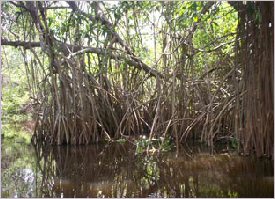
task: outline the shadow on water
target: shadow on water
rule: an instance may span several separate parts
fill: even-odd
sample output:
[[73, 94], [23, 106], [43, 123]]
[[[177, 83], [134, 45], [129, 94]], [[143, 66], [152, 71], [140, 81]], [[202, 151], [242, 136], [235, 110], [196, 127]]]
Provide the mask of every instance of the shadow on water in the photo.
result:
[[183, 149], [177, 158], [175, 152], [171, 152], [160, 154], [148, 155], [144, 154], [140, 155], [135, 155], [135, 150], [133, 146], [127, 143], [121, 144], [115, 143], [108, 145], [103, 144], [87, 146], [65, 146], [41, 148], [37, 148], [21, 143], [17, 143], [4, 140], [2, 144], [2, 197], [273, 197], [274, 193], [274, 175], [273, 171], [274, 165], [272, 161], [268, 160], [260, 160], [250, 157], [243, 157], [235, 155], [222, 154], [210, 155], [206, 152], [201, 151], [188, 155]]

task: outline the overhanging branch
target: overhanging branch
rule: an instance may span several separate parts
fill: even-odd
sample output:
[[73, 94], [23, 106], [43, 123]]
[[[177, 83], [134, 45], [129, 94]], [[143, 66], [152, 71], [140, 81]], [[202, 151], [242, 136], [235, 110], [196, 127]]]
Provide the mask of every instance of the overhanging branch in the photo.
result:
[[[72, 45], [64, 43], [57, 41], [58, 46], [60, 50], [61, 50], [63, 54], [70, 57], [86, 53], [105, 54], [107, 54], [111, 59], [116, 60], [124, 60], [128, 65], [144, 71], [151, 76], [163, 78], [163, 75], [156, 70], [150, 67], [146, 64], [141, 61], [140, 62], [138, 58], [132, 56], [128, 57], [123, 55], [119, 55], [116, 53], [111, 51], [111, 49], [105, 50], [107, 49], [100, 48], [88, 47], [76, 45]], [[41, 47], [39, 42], [34, 42], [14, 41], [10, 41], [4, 38], [1, 38], [1, 45], [7, 45], [16, 47], [20, 46], [26, 49], [29, 49], [35, 47]]]
[[4, 38], [1, 38], [1, 45], [7, 45], [16, 47], [21, 46], [26, 49], [29, 49], [35, 47], [40, 47], [40, 42], [33, 42], [17, 41], [10, 41]]

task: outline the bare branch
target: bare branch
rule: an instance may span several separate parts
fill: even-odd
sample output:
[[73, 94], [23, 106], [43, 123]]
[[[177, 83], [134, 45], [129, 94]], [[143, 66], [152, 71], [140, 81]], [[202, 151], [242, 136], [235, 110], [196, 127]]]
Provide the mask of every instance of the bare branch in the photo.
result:
[[16, 47], [21, 46], [25, 48], [25, 49], [29, 49], [35, 47], [40, 47], [40, 42], [35, 42], [19, 41], [10, 41], [4, 38], [1, 38], [1, 45], [7, 45]]

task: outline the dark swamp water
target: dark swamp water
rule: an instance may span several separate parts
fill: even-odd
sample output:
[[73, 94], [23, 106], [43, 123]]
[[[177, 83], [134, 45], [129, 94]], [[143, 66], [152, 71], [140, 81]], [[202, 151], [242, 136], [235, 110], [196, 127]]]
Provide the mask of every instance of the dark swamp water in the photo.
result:
[[44, 149], [35, 149], [33, 146], [5, 140], [2, 140], [2, 159], [1, 163], [2, 169], [1, 173], [2, 185], [2, 197], [273, 197], [274, 193], [274, 166], [273, 161], [262, 159], [258, 159], [251, 157], [243, 157], [236, 155], [220, 154], [210, 155], [206, 150], [200, 151], [199, 147], [194, 148], [192, 154], [185, 152], [191, 149], [182, 149], [177, 157], [175, 152], [169, 152], [160, 154], [148, 155], [144, 154], [140, 155], [135, 155], [135, 148], [126, 143], [122, 144], [116, 143], [109, 145], [104, 144], [87, 146], [69, 147], [64, 146], [58, 147], [51, 147]]

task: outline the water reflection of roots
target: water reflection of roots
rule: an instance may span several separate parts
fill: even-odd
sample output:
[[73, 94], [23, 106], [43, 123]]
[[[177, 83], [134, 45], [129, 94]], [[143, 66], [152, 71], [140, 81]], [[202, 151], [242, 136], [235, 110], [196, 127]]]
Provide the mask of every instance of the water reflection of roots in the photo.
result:
[[[261, 179], [255, 180], [254, 176], [256, 168], [268, 172], [264, 175], [272, 175], [272, 169], [268, 162], [254, 160], [232, 155], [232, 156], [222, 154], [213, 156], [206, 153], [193, 154], [192, 158], [182, 154], [178, 156], [173, 152], [156, 155], [134, 155], [135, 149], [133, 145], [112, 143], [105, 145], [73, 146], [58, 146], [41, 149], [35, 149], [39, 158], [39, 168], [42, 172], [43, 178], [41, 186], [41, 196], [54, 197], [95, 197], [146, 197], [150, 196], [159, 197], [199, 197], [203, 196], [216, 197], [226, 197], [244, 195], [251, 192], [247, 192], [246, 178], [250, 178], [253, 183], [255, 190], [267, 183]], [[269, 182], [267, 192], [271, 191]], [[251, 194], [257, 195], [256, 191]], [[246, 176], [243, 179], [239, 176]]]

